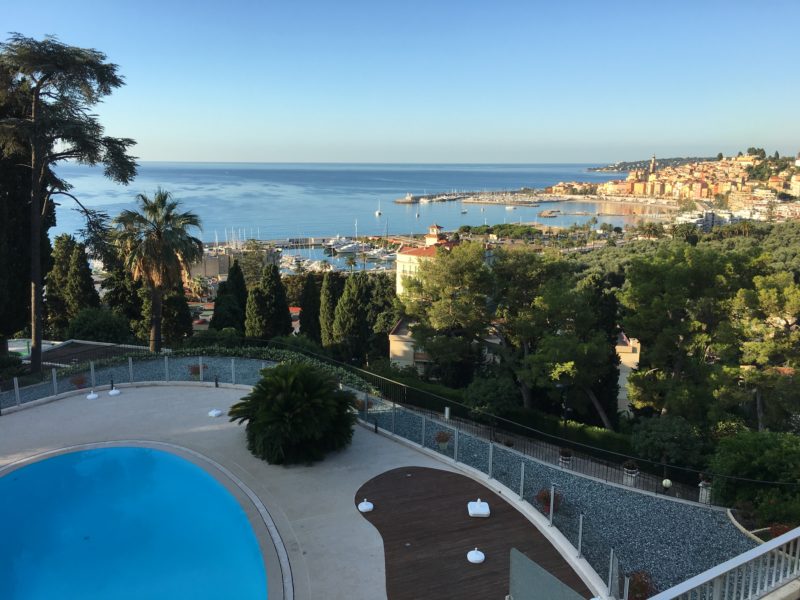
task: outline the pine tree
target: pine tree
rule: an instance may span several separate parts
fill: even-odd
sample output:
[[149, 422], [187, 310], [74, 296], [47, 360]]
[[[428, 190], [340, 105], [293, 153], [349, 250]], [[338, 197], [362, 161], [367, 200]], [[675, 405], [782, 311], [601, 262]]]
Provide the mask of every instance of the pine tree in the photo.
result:
[[293, 328], [284, 287], [281, 280], [279, 268], [275, 265], [270, 265], [263, 270], [260, 284], [266, 300], [264, 318], [266, 328], [264, 337], [268, 339], [279, 336], [292, 334]]
[[29, 268], [31, 323], [30, 371], [37, 373], [41, 370], [43, 315], [43, 274], [47, 272], [40, 242], [51, 225], [47, 222], [53, 195], [62, 193], [70, 187], [53, 173], [53, 167], [61, 161], [70, 160], [92, 165], [102, 163], [104, 175], [120, 183], [128, 183], [136, 175], [136, 162], [126, 151], [135, 141], [125, 138], [115, 138], [105, 135], [103, 127], [92, 108], [123, 83], [114, 64], [106, 62], [106, 55], [95, 50], [68, 46], [51, 36], [38, 41], [13, 32], [7, 41], [0, 44], [0, 71], [4, 71], [3, 93], [28, 105], [25, 115], [0, 116], [0, 153], [8, 157], [24, 150], [26, 157], [24, 163], [29, 169], [30, 178], [29, 225]]
[[77, 244], [76, 240], [69, 234], [60, 234], [55, 240], [52, 255], [53, 265], [46, 277], [46, 314], [48, 335], [56, 337], [63, 337], [70, 319], [67, 300], [67, 283], [69, 279], [69, 273], [72, 256]]
[[239, 264], [238, 260], [235, 260], [229, 269], [226, 283], [228, 291], [236, 300], [243, 316], [246, 310], [248, 295], [248, 291], [243, 272]]
[[256, 285], [250, 289], [246, 308], [245, 329], [245, 333], [246, 337], [262, 339], [267, 338], [268, 332], [266, 317], [268, 301], [263, 290], [260, 286]]
[[64, 295], [68, 318], [71, 322], [84, 308], [97, 308], [100, 304], [99, 295], [95, 288], [84, 245], [76, 244], [72, 250]]
[[317, 343], [321, 343], [320, 320], [320, 291], [318, 285], [317, 278], [311, 273], [306, 273], [302, 290], [300, 302], [301, 311], [300, 318], [300, 332], [307, 337]]
[[[29, 322], [31, 293], [30, 288], [30, 209], [31, 183], [30, 170], [25, 167], [26, 154], [30, 156], [30, 150], [24, 142], [16, 151], [10, 151], [7, 156], [0, 150], [0, 258], [0, 346], [0, 359], [7, 354], [7, 339], [25, 328]], [[11, 117], [25, 118], [26, 102], [21, 98], [10, 93], [0, 94], [0, 120]], [[53, 219], [48, 214], [41, 237], [42, 243], [40, 247], [43, 263], [50, 261], [50, 247], [46, 232]], [[12, 88], [13, 75], [0, 69], [0, 88], [9, 92]], [[47, 209], [52, 212], [51, 202]]]
[[335, 316], [335, 309], [343, 290], [343, 280], [339, 274], [334, 272], [328, 271], [324, 276], [320, 294], [320, 334], [322, 345], [327, 348], [333, 346], [334, 342], [333, 333], [333, 327]]
[[368, 320], [368, 311], [370, 300], [370, 286], [366, 273], [360, 272], [348, 276], [343, 293], [336, 307], [333, 328], [333, 340], [341, 355], [345, 360], [363, 363], [366, 357], [371, 330]]

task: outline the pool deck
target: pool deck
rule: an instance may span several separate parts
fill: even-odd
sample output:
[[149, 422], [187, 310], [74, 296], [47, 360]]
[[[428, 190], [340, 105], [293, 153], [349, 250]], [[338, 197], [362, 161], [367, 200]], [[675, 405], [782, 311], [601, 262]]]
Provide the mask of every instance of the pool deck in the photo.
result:
[[241, 500], [258, 536], [267, 565], [270, 600], [282, 599], [280, 562], [265, 525], [245, 490], [251, 490], [267, 509], [287, 551], [296, 600], [379, 600], [387, 597], [383, 543], [379, 532], [354, 508], [354, 493], [366, 482], [388, 470], [408, 466], [428, 467], [454, 471], [449, 465], [358, 426], [351, 447], [311, 466], [274, 467], [252, 456], [246, 449], [244, 427], [229, 422], [226, 417], [210, 418], [207, 413], [213, 408], [226, 410], [248, 391], [244, 389], [187, 383], [123, 388], [120, 396], [110, 397], [103, 391], [97, 400], [89, 400], [81, 393], [0, 416], [0, 468], [37, 455], [79, 445], [123, 442], [156, 447], [177, 453], [205, 467]]

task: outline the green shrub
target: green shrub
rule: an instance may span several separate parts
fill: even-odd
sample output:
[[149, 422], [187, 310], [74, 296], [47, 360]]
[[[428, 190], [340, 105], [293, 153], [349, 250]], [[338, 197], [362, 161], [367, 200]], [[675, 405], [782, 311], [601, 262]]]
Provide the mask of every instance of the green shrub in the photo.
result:
[[684, 418], [677, 416], [660, 416], [643, 419], [634, 426], [631, 440], [633, 448], [636, 454], [644, 459], [669, 465], [696, 467], [702, 467], [705, 461], [703, 456], [704, 444], [697, 430]]
[[262, 371], [262, 378], [248, 395], [233, 406], [229, 412], [231, 421], [246, 422], [247, 448], [256, 456], [274, 464], [307, 463], [322, 459], [326, 453], [346, 447], [351, 442], [356, 418], [353, 410], [355, 398], [353, 394], [339, 389], [336, 380], [326, 373], [308, 364], [298, 363], [283, 363], [273, 368]]
[[[760, 525], [769, 525], [776, 522], [800, 524], [800, 437], [786, 433], [744, 431], [720, 440], [710, 466], [714, 475], [713, 488], [716, 498], [723, 503], [730, 505], [753, 505]], [[774, 485], [759, 482], [780, 482]], [[729, 479], [724, 476], [742, 478]]]
[[10, 353], [6, 356], [0, 357], [0, 381], [7, 380], [11, 380], [15, 377], [20, 377], [25, 373], [25, 369], [19, 356], [14, 353]]
[[125, 343], [131, 340], [132, 336], [127, 319], [122, 316], [102, 308], [87, 308], [80, 311], [69, 323], [67, 333], [67, 338], [101, 342], [118, 343]]

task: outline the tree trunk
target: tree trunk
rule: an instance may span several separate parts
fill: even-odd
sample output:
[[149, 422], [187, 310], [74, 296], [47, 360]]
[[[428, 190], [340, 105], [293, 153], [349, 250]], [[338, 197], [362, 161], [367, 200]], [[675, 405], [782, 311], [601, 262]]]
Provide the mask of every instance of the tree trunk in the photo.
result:
[[526, 409], [533, 409], [533, 400], [530, 386], [520, 380], [518, 381], [523, 402], [523, 407]]
[[756, 404], [757, 428], [759, 432], [764, 432], [764, 415], [762, 397], [761, 393], [759, 388], [755, 388], [754, 392]]
[[595, 394], [592, 389], [584, 386], [583, 390], [586, 394], [592, 403], [605, 428], [613, 431], [613, 427], [604, 409]]
[[[533, 409], [533, 400], [530, 386], [518, 377], [515, 377], [520, 387], [523, 403], [523, 407], [526, 409]], [[523, 354], [523, 364], [529, 353], [529, 345], [527, 341], [522, 341], [521, 346]], [[513, 369], [512, 370], [512, 375], [515, 375]]]
[[163, 293], [161, 289], [154, 287], [151, 291], [151, 319], [150, 342], [150, 351], [156, 353], [160, 353], [162, 341], [161, 339], [162, 321], [162, 301]]
[[36, 373], [41, 372], [42, 350], [42, 287], [41, 264], [41, 226], [42, 192], [40, 172], [43, 166], [34, 145], [32, 153], [31, 195], [30, 218], [30, 278], [31, 300], [31, 334], [30, 367], [31, 372]]

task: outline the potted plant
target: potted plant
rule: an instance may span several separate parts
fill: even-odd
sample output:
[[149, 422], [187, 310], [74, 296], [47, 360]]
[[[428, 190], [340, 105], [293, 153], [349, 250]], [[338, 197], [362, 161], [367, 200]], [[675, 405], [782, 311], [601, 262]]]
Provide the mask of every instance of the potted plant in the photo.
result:
[[190, 375], [193, 379], [199, 379], [201, 374], [201, 370], [202, 368], [200, 364], [192, 364], [188, 366], [188, 370]]
[[623, 484], [632, 487], [636, 487], [636, 483], [639, 473], [638, 465], [635, 461], [628, 459], [623, 464]]
[[[547, 516], [551, 515], [550, 514], [551, 492], [550, 488], [542, 488], [537, 493], [535, 497], [535, 502], [538, 506], [541, 512]], [[562, 494], [556, 491], [553, 500], [553, 513], [557, 513], [562, 502], [563, 498]]]
[[356, 398], [354, 402], [355, 407], [358, 412], [362, 412], [365, 410], [365, 406], [368, 409], [373, 407], [373, 401], [363, 398]]
[[572, 451], [567, 448], [559, 448], [559, 466], [563, 468], [570, 468], [571, 464], [572, 456]]
[[648, 572], [644, 571], [637, 571], [629, 574], [629, 600], [645, 600], [654, 595], [657, 591]]
[[435, 435], [435, 440], [439, 447], [440, 451], [444, 452], [447, 450], [449, 442], [451, 438], [451, 434], [445, 430], [439, 430]]
[[69, 379], [69, 382], [77, 389], [81, 389], [86, 387], [87, 381], [86, 376], [82, 374], [78, 374]]
[[712, 484], [711, 480], [709, 476], [701, 473], [700, 476], [700, 481], [698, 485], [699, 491], [699, 495], [698, 500], [700, 503], [709, 504], [711, 503], [711, 488]]

